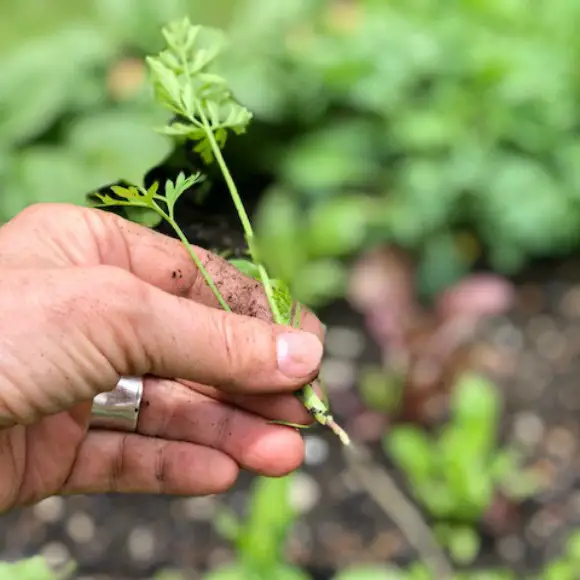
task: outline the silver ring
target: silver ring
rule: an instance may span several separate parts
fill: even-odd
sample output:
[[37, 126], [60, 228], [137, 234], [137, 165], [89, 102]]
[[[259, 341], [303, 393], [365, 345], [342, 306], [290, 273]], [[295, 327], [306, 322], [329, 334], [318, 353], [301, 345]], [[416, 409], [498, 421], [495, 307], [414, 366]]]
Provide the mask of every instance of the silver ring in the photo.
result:
[[143, 377], [121, 377], [116, 386], [112, 391], [100, 393], [94, 397], [90, 422], [90, 428], [104, 429], [129, 432], [135, 432], [137, 428], [144, 383]]

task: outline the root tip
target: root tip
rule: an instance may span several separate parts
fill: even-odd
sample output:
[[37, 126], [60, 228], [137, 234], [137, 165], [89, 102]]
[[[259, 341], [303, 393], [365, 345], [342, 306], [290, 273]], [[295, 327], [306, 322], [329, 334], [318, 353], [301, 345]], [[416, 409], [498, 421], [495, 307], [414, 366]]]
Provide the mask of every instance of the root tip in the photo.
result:
[[327, 426], [338, 436], [342, 443], [346, 446], [350, 445], [351, 441], [349, 435], [332, 419], [328, 421]]

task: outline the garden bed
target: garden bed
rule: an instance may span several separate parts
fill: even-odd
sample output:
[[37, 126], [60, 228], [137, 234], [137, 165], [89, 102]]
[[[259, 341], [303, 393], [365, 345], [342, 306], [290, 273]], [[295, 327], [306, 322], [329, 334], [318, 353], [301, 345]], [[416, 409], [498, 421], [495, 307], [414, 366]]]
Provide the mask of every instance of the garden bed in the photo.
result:
[[[578, 475], [580, 456], [578, 412], [580, 401], [580, 263], [574, 260], [537, 264], [517, 278], [517, 304], [507, 316], [495, 319], [480, 330], [480, 361], [501, 387], [506, 405], [501, 427], [502, 437], [527, 450], [532, 464], [550, 491], [516, 506], [497, 505], [480, 529], [484, 542], [475, 566], [491, 567], [502, 564], [522, 574], [538, 571], [541, 565], [557, 556], [568, 533], [580, 523], [580, 493]], [[12, 512], [1, 519], [0, 553], [5, 560], [43, 552], [53, 563], [71, 557], [79, 564], [79, 578], [145, 578], [167, 567], [181, 569], [192, 575], [233, 558], [232, 551], [212, 527], [217, 500], [223, 500], [240, 513], [245, 508], [251, 476], [244, 474], [233, 490], [222, 498], [198, 499], [143, 496], [111, 496], [51, 498], [33, 507]], [[318, 429], [306, 432], [307, 458], [296, 485], [296, 503], [304, 512], [288, 543], [289, 558], [321, 580], [331, 577], [332, 572], [354, 562], [410, 562], [416, 557], [400, 532], [355, 481], [346, 468], [338, 440], [328, 432]], [[354, 385], [357, 367], [378, 358], [378, 351], [366, 332], [361, 316], [352, 310], [346, 301], [339, 300], [322, 309], [319, 316], [329, 326], [326, 368], [334, 408], [349, 430], [366, 438], [376, 461], [386, 467], [404, 490], [404, 481], [381, 450], [382, 419], [363, 408]], [[210, 207], [184, 206], [180, 217], [191, 240], [211, 248], [240, 247], [242, 239], [228, 210], [227, 200], [215, 195]]]

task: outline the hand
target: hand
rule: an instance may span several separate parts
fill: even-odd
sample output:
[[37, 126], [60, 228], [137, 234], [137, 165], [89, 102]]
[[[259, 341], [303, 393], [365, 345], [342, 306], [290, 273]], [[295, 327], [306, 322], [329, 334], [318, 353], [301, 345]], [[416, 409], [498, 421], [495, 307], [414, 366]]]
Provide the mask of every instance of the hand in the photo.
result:
[[[42, 204], [30, 207], [0, 229], [0, 512], [56, 494], [121, 492], [199, 495], [223, 492], [234, 484], [240, 467], [270, 476], [281, 476], [297, 468], [303, 459], [302, 439], [295, 430], [267, 422], [271, 418], [309, 425], [310, 418], [292, 392], [316, 377], [322, 353], [322, 327], [314, 315], [303, 308], [302, 325], [304, 332], [271, 324], [267, 303], [259, 284], [241, 274], [221, 258], [197, 248], [198, 254], [235, 313], [227, 313], [217, 308], [217, 302], [180, 242], [102, 211], [65, 205]], [[88, 429], [92, 400], [96, 394], [113, 389], [121, 375], [147, 375], [137, 434]]]

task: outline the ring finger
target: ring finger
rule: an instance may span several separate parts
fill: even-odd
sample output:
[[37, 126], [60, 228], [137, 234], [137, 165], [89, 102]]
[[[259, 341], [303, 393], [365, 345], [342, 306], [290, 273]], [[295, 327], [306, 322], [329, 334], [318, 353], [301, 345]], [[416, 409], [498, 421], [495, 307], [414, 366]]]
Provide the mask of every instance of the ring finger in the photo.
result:
[[222, 451], [234, 459], [240, 467], [269, 476], [281, 476], [297, 468], [303, 460], [304, 448], [301, 436], [293, 429], [269, 423], [261, 416], [213, 398], [177, 382], [155, 378], [146, 378], [138, 426], [137, 430], [140, 434], [158, 438], [194, 443]]

